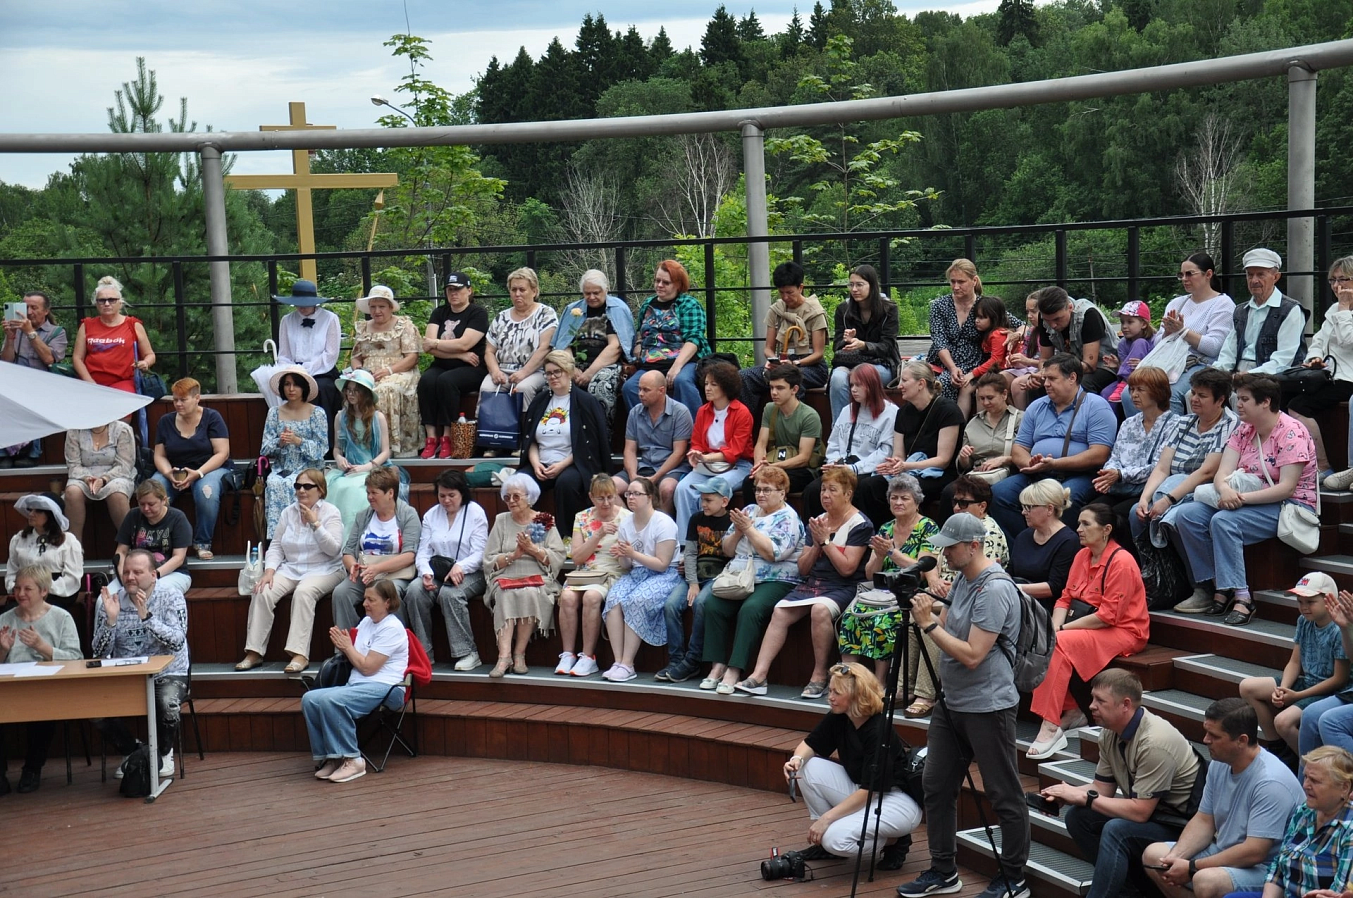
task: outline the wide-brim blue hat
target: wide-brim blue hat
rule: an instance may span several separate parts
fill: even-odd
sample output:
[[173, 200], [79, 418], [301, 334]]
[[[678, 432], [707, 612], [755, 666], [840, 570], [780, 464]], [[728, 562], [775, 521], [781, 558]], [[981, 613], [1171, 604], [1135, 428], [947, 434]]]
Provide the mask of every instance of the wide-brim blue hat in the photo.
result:
[[299, 307], [318, 306], [329, 302], [330, 298], [318, 296], [315, 283], [307, 279], [298, 279], [292, 283], [292, 292], [290, 296], [276, 295], [272, 297], [274, 301]]
[[374, 395], [376, 388], [376, 382], [373, 375], [365, 369], [356, 369], [343, 372], [336, 380], [337, 387], [341, 391], [347, 383], [354, 383], [368, 390]]

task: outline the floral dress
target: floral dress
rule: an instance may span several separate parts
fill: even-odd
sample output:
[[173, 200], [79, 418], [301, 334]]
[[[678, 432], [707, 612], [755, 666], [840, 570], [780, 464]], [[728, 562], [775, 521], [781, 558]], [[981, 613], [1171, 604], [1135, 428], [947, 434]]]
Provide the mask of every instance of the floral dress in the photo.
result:
[[[421, 374], [416, 367], [410, 371], [389, 375], [377, 381], [375, 392], [377, 408], [385, 414], [391, 430], [390, 441], [392, 457], [413, 457], [421, 450], [424, 440], [417, 395], [417, 385]], [[375, 331], [367, 320], [356, 323], [352, 352], [361, 360], [361, 367], [375, 375], [389, 366], [393, 367], [408, 353], [421, 351], [421, 336], [412, 320], [406, 316], [396, 316], [392, 327], [386, 331]]]
[[[680, 552], [674, 551], [669, 565], [664, 571], [656, 572], [637, 562], [611, 587], [603, 609], [603, 618], [619, 605], [626, 624], [648, 645], [661, 646], [667, 644], [667, 631], [664, 610], [666, 600], [675, 587], [685, 582], [676, 569]], [[638, 531], [632, 515], [621, 524], [618, 537], [628, 540], [639, 553], [656, 556], [658, 544], [670, 540], [679, 543], [676, 522], [662, 512], [654, 512], [647, 525]]]
[[[615, 582], [624, 572], [617, 559], [609, 553], [619, 536], [618, 534], [603, 536], [595, 552], [586, 559], [574, 559], [577, 571], [605, 572], [608, 578], [601, 584], [590, 586], [586, 590], [600, 592], [604, 597]], [[597, 516], [596, 507], [589, 507], [575, 517], [573, 535], [586, 540], [605, 525]], [[619, 508], [612, 522], [620, 526], [632, 513], [627, 509]]]
[[[842, 655], [854, 655], [876, 660], [891, 659], [895, 649], [895, 638], [900, 627], [904, 625], [906, 617], [902, 611], [864, 617], [848, 614], [843, 615], [838, 634], [838, 645]], [[939, 555], [931, 540], [941, 529], [931, 518], [920, 516], [906, 540], [898, 545], [903, 553], [917, 559], [924, 553]], [[896, 520], [886, 522], [878, 531], [880, 536], [893, 540], [896, 524]], [[900, 570], [889, 555], [885, 560], [881, 572]], [[863, 588], [872, 588], [872, 583], [865, 582]]]
[[[267, 537], [271, 539], [282, 511], [295, 501], [294, 482], [298, 472], [308, 468], [323, 469], [329, 439], [327, 417], [323, 409], [313, 405], [310, 417], [304, 420], [281, 421], [278, 407], [269, 408], [259, 454], [268, 458], [271, 466], [265, 485], [265, 507], [267, 526]], [[284, 429], [289, 429], [303, 440], [299, 446], [280, 442]]]
[[[483, 602], [493, 612], [495, 635], [520, 620], [535, 619], [540, 633], [547, 636], [553, 631], [553, 606], [561, 590], [558, 578], [566, 552], [551, 515], [537, 513], [527, 525], [517, 523], [510, 512], [503, 512], [496, 517], [483, 554], [487, 583]], [[524, 531], [547, 552], [544, 566], [528, 555], [524, 555], [500, 570], [492, 566], [499, 555], [512, 554], [517, 545], [517, 534]], [[502, 582], [539, 576], [541, 585], [504, 588]]]
[[[107, 442], [102, 448], [95, 449], [91, 430], [67, 430], [65, 442], [65, 458], [68, 471], [68, 486], [73, 483], [84, 493], [87, 499], [103, 501], [116, 492], [131, 497], [135, 486], [135, 456], [134, 437], [131, 427], [123, 421], [113, 421], [108, 425]], [[87, 477], [103, 477], [105, 484], [95, 493], [82, 478]]]

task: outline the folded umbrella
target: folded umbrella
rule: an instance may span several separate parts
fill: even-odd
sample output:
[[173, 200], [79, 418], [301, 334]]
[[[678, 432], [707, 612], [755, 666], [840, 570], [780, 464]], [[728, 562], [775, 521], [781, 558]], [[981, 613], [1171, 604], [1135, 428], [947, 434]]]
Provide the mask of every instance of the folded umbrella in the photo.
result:
[[12, 446], [68, 430], [96, 427], [123, 418], [150, 403], [150, 398], [15, 364], [0, 362], [0, 446]]

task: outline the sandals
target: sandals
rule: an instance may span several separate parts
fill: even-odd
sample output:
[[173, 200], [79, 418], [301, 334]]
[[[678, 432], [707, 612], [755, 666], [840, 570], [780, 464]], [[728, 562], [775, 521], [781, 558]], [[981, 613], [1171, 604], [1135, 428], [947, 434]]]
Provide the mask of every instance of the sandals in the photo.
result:
[[209, 561], [214, 559], [214, 554], [210, 545], [203, 544], [194, 546], [194, 550], [198, 558], [203, 561]]
[[511, 659], [507, 657], [502, 657], [497, 662], [493, 669], [489, 672], [488, 677], [497, 679], [503, 678], [511, 666]]
[[815, 700], [820, 698], [827, 693], [828, 685], [827, 681], [810, 681], [804, 688], [800, 695], [800, 699]]
[[308, 667], [309, 661], [306, 657], [302, 656], [296, 655], [284, 669], [284, 673], [290, 675], [300, 674]]
[[235, 670], [240, 671], [248, 671], [260, 666], [264, 663], [264, 658], [256, 653], [252, 652], [247, 652], [245, 658], [235, 665]]
[[759, 680], [749, 677], [734, 684], [734, 689], [739, 692], [751, 695], [760, 696], [766, 695], [768, 691], [767, 683], [763, 680]]
[[1225, 625], [1236, 626], [1245, 626], [1250, 622], [1256, 612], [1254, 602], [1246, 603], [1237, 602], [1233, 599], [1231, 603], [1231, 610], [1222, 621]]
[[1233, 590], [1217, 590], [1214, 595], [1213, 603], [1211, 607], [1202, 613], [1208, 616], [1219, 616], [1228, 615], [1236, 604]]
[[906, 707], [903, 712], [903, 716], [908, 719], [913, 719], [926, 718], [930, 716], [935, 704], [934, 700], [921, 697], [916, 697], [911, 704]]

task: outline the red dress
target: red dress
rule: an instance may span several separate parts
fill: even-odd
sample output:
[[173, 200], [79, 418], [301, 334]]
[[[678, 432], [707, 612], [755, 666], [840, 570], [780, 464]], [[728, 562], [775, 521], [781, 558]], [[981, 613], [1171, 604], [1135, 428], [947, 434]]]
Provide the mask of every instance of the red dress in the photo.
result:
[[1097, 565], [1090, 565], [1091, 549], [1083, 548], [1073, 562], [1065, 588], [1055, 607], [1069, 608], [1074, 597], [1097, 607], [1096, 616], [1107, 626], [1099, 629], [1077, 628], [1058, 631], [1056, 645], [1046, 677], [1032, 695], [1031, 710], [1045, 720], [1056, 723], [1069, 702], [1067, 689], [1072, 671], [1087, 682], [1104, 669], [1114, 658], [1139, 652], [1146, 646], [1149, 636], [1149, 616], [1142, 577], [1136, 561], [1114, 541], [1110, 539]]
[[127, 315], [121, 324], [111, 327], [105, 325], [99, 317], [82, 319], [85, 336], [85, 366], [96, 383], [128, 392], [135, 393], [134, 369], [138, 319]]

